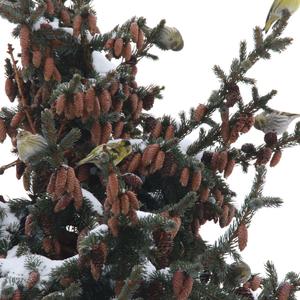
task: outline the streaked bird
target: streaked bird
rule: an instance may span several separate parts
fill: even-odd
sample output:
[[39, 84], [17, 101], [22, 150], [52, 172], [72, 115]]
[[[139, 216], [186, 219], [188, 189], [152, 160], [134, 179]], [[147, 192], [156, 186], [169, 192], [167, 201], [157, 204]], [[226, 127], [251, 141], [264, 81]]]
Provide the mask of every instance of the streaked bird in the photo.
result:
[[262, 113], [256, 116], [255, 115], [255, 120], [254, 127], [259, 130], [263, 131], [264, 133], [273, 132], [274, 132], [279, 135], [285, 133], [283, 132], [287, 131], [288, 127], [292, 121], [299, 117], [300, 117], [300, 114], [298, 114], [276, 111], [278, 110], [271, 110], [262, 112]]
[[249, 265], [244, 262], [240, 261], [242, 262], [235, 262], [230, 265], [229, 268], [228, 274], [232, 281], [237, 284], [243, 284], [247, 282], [250, 279], [251, 275], [251, 270], [249, 266]]
[[184, 42], [181, 34], [177, 28], [173, 27], [169, 27], [165, 26], [159, 33], [156, 41], [155, 42], [160, 49], [167, 50], [180, 51], [183, 47], [184, 46]]
[[16, 140], [17, 138], [17, 147], [19, 159], [24, 162], [28, 162], [34, 156], [47, 149], [48, 145], [46, 139], [42, 136], [38, 134], [32, 134], [31, 132], [27, 131], [20, 131], [17, 135]]
[[99, 168], [104, 164], [109, 162], [111, 160], [115, 166], [116, 165], [117, 165], [132, 152], [132, 147], [129, 141], [127, 140], [121, 140], [121, 141], [104, 144], [98, 146], [93, 149], [85, 158], [81, 160], [77, 163], [77, 167], [84, 164], [89, 163], [91, 163], [95, 165]]
[[267, 33], [270, 28], [276, 21], [282, 17], [282, 14], [283, 10], [288, 10], [290, 14], [292, 14], [298, 9], [300, 4], [300, 0], [274, 0], [270, 10], [265, 24], [264, 31]]

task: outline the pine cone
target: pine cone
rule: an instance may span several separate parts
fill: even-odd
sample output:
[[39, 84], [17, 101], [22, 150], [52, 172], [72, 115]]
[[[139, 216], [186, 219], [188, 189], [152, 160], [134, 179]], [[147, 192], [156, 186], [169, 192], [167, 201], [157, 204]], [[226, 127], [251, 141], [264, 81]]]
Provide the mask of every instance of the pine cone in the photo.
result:
[[76, 117], [78, 118], [82, 117], [84, 108], [84, 94], [81, 92], [77, 92], [74, 96], [74, 112]]
[[193, 118], [195, 122], [199, 123], [202, 119], [206, 113], [207, 111], [207, 107], [203, 104], [199, 104], [195, 110], [194, 113]]
[[193, 278], [191, 276], [187, 275], [185, 278], [183, 285], [183, 287], [177, 299], [180, 300], [188, 300], [189, 296], [191, 293], [193, 286]]
[[12, 300], [22, 300], [22, 296], [23, 294], [20, 289], [17, 288], [14, 292], [12, 298]]
[[26, 287], [29, 289], [33, 288], [36, 285], [40, 278], [40, 274], [36, 271], [31, 271], [29, 274], [29, 276], [27, 280]]
[[153, 165], [153, 169], [151, 173], [155, 173], [155, 172], [160, 170], [161, 169], [162, 169], [164, 163], [165, 157], [165, 152], [161, 150], [159, 150], [156, 156], [154, 163], [151, 165]]
[[129, 198], [127, 194], [125, 193], [126, 194], [122, 194], [120, 201], [121, 207], [121, 213], [126, 216], [129, 212], [130, 206]]
[[223, 151], [219, 153], [217, 164], [218, 167], [217, 167], [220, 173], [222, 173], [225, 169], [227, 165], [228, 161], [228, 153], [227, 151]]
[[65, 188], [67, 181], [67, 172], [68, 174], [67, 168], [63, 167], [61, 167], [57, 170], [56, 174], [55, 189], [54, 194], [56, 198], [58, 198], [65, 192]]
[[272, 158], [270, 162], [270, 167], [274, 167], [279, 163], [281, 159], [282, 153], [280, 149], [279, 149], [275, 151]]
[[112, 199], [116, 199], [119, 193], [119, 181], [117, 176], [116, 173], [111, 173], [108, 178], [107, 189], [111, 190], [110, 191], [110, 194], [112, 198]]
[[128, 42], [123, 48], [122, 55], [124, 58], [126, 62], [130, 61], [132, 54], [132, 50], [130, 42]]
[[175, 129], [173, 125], [171, 123], [167, 128], [165, 134], [165, 138], [163, 138], [167, 141], [174, 138], [175, 134]]
[[46, 0], [46, 10], [48, 14], [52, 16], [52, 14], [53, 16], [55, 12], [55, 8], [52, 1], [50, 0]]
[[119, 227], [119, 222], [117, 218], [113, 217], [111, 217], [108, 221], [107, 223], [110, 230], [113, 236], [116, 237], [118, 236], [119, 230], [118, 225]]
[[224, 171], [224, 178], [228, 178], [232, 173], [236, 162], [234, 159], [229, 159], [227, 163], [226, 167]]
[[135, 193], [131, 191], [127, 191], [126, 194], [128, 197], [130, 205], [131, 208], [137, 210], [140, 208], [140, 204], [138, 199]]
[[65, 26], [66, 25], [70, 25], [70, 21], [71, 21], [69, 13], [67, 9], [65, 8], [63, 8], [60, 13], [60, 15], [61, 19]]
[[24, 232], [26, 236], [31, 236], [32, 234], [32, 228], [33, 218], [32, 214], [29, 214], [26, 218], [24, 228]]
[[66, 189], [67, 193], [72, 193], [74, 191], [76, 183], [76, 181], [78, 181], [78, 179], [76, 177], [74, 169], [72, 167], [68, 167], [67, 172], [67, 176]]
[[72, 196], [68, 194], [63, 195], [60, 199], [59, 199], [54, 208], [54, 213], [58, 213], [66, 209], [72, 201]]
[[19, 180], [23, 175], [26, 168], [26, 167], [25, 163], [19, 160], [17, 160], [16, 165], [16, 178]]
[[133, 114], [132, 119], [135, 121], [139, 119], [141, 115], [143, 107], [143, 102], [144, 101], [140, 100], [139, 99], [136, 111]]
[[243, 299], [254, 300], [255, 300], [255, 299], [250, 289], [248, 288], [243, 287], [239, 287], [235, 292], [238, 296], [239, 295], [243, 296]]
[[21, 63], [23, 67], [24, 68], [28, 68], [30, 64], [30, 54], [29, 49], [25, 48], [23, 50], [22, 48], [21, 57]]
[[264, 139], [265, 142], [268, 147], [272, 147], [276, 145], [277, 143], [277, 134], [274, 132], [269, 132], [265, 134]]
[[231, 107], [235, 105], [235, 103], [236, 103], [242, 99], [239, 88], [239, 86], [234, 83], [227, 85], [227, 93], [225, 97], [226, 101], [226, 105], [227, 107]]
[[250, 287], [252, 291], [256, 291], [259, 287], [260, 289], [260, 283], [261, 285], [262, 278], [257, 275], [254, 275], [250, 281]]
[[108, 123], [105, 123], [105, 125], [103, 125], [102, 129], [102, 133], [101, 140], [100, 144], [106, 144], [109, 140], [112, 133], [112, 126], [110, 122], [106, 122]]
[[83, 196], [82, 191], [79, 180], [77, 178], [74, 183], [74, 191], [73, 189], [72, 195], [74, 199], [74, 206], [77, 211], [79, 211], [81, 209], [83, 202]]
[[35, 68], [39, 68], [41, 64], [42, 58], [42, 54], [40, 50], [34, 50], [32, 54], [32, 62]]
[[239, 250], [242, 251], [246, 248], [248, 240], [248, 231], [247, 226], [243, 223], [241, 223], [238, 227], [237, 231], [238, 239]]
[[140, 29], [139, 28], [138, 36], [138, 40], [136, 44], [137, 49], [140, 50], [143, 48], [144, 42], [144, 32]]
[[117, 121], [119, 122], [115, 123], [113, 131], [113, 137], [116, 139], [120, 138], [121, 134], [122, 135], [125, 123], [122, 121]]
[[86, 94], [84, 98], [85, 100], [85, 108], [86, 110], [89, 114], [93, 112], [94, 108], [95, 98], [95, 91], [93, 87], [90, 87], [86, 92]]
[[190, 171], [188, 167], [185, 167], [181, 172], [180, 178], [180, 182], [183, 187], [186, 187], [188, 184], [190, 175]]
[[152, 94], [150, 94], [146, 95], [142, 100], [143, 100], [143, 109], [147, 110], [147, 111], [151, 109], [153, 107], [155, 98]]
[[132, 112], [135, 112], [138, 106], [139, 97], [138, 96], [136, 93], [132, 93], [134, 94], [131, 94], [129, 98], [131, 109]]
[[77, 38], [80, 34], [82, 22], [82, 18], [81, 15], [76, 15], [73, 20], [73, 36]]
[[191, 190], [195, 192], [199, 190], [201, 183], [202, 179], [202, 175], [201, 170], [196, 170], [198, 171], [194, 171], [192, 177], [191, 186]]
[[173, 274], [172, 283], [174, 296], [177, 298], [182, 290], [185, 277], [183, 272], [179, 270], [178, 270]]
[[30, 45], [30, 31], [29, 27], [25, 24], [22, 24], [20, 30], [20, 45], [22, 50], [24, 49], [28, 49]]
[[155, 158], [157, 154], [160, 149], [160, 145], [158, 144], [149, 144], [145, 149], [143, 153], [142, 160], [142, 165], [145, 167], [149, 166], [155, 159]]
[[292, 285], [288, 283], [284, 283], [279, 287], [278, 292], [278, 300], [288, 300], [290, 293], [292, 289]]
[[175, 173], [177, 169], [176, 159], [173, 153], [167, 152], [166, 153], [164, 164], [162, 170], [161, 169], [162, 176], [173, 176]]
[[151, 137], [155, 139], [157, 139], [159, 136], [160, 138], [160, 136], [162, 132], [162, 123], [158, 120], [157, 119], [155, 126], [151, 132]]
[[107, 91], [106, 89], [102, 91], [99, 98], [101, 109], [103, 112], [104, 113], [108, 113], [112, 105], [112, 101], [111, 96], [108, 90]]
[[7, 78], [5, 82], [5, 91], [7, 96], [12, 103], [15, 99], [17, 94], [17, 88], [16, 83], [12, 80], [14, 79], [8, 78]]
[[224, 199], [224, 196], [221, 191], [217, 188], [215, 188], [213, 192], [214, 196], [215, 196], [216, 202], [219, 207], [222, 207]]
[[119, 217], [119, 216], [121, 212], [121, 206], [120, 199], [118, 198], [116, 198], [113, 202], [111, 207], [111, 211], [114, 217]]
[[142, 158], [142, 154], [140, 153], [135, 153], [135, 154], [132, 159], [128, 167], [128, 171], [129, 173], [133, 173], [138, 169], [141, 164]]
[[143, 183], [142, 179], [138, 176], [132, 173], [127, 173], [122, 176], [122, 177], [125, 183], [131, 187], [131, 188], [136, 189], [140, 189], [143, 184]]
[[114, 43], [114, 55], [117, 59], [118, 58], [121, 56], [123, 49], [123, 44], [124, 42], [122, 38], [117, 38]]
[[130, 25], [130, 32], [133, 42], [137, 43], [138, 42], [139, 32], [139, 27], [137, 23], [138, 22], [132, 22]]
[[221, 228], [224, 228], [226, 225], [228, 219], [229, 213], [229, 206], [225, 204], [224, 206], [223, 204], [222, 210], [223, 208], [222, 213], [222, 214], [220, 218], [219, 219], [219, 224]]
[[18, 128], [20, 124], [23, 120], [25, 116], [25, 112], [24, 111], [20, 111], [16, 113], [11, 120], [10, 125], [13, 128]]
[[100, 33], [99, 28], [97, 26], [97, 17], [93, 14], [89, 14], [88, 17], [88, 27], [91, 34], [93, 35], [97, 33]]
[[98, 120], [94, 120], [92, 127], [90, 130], [91, 138], [91, 142], [93, 145], [98, 146], [100, 144], [101, 138], [101, 127]]
[[271, 158], [273, 152], [271, 148], [267, 147], [265, 147], [259, 151], [257, 155], [257, 159], [255, 164], [258, 165], [263, 165], [268, 163]]
[[256, 153], [256, 149], [254, 145], [250, 143], [245, 143], [247, 144], [242, 145], [241, 150], [243, 152], [250, 155], [255, 155]]
[[218, 168], [219, 154], [221, 153], [217, 152], [214, 152], [211, 159], [211, 166], [210, 166], [213, 172], [216, 172]]
[[59, 84], [62, 80], [62, 77], [59, 71], [56, 66], [54, 67], [53, 76], [56, 82], [57, 81]]
[[47, 57], [45, 61], [44, 70], [44, 77], [45, 81], [50, 81], [51, 78], [53, 74], [55, 66], [54, 59], [51, 57]]

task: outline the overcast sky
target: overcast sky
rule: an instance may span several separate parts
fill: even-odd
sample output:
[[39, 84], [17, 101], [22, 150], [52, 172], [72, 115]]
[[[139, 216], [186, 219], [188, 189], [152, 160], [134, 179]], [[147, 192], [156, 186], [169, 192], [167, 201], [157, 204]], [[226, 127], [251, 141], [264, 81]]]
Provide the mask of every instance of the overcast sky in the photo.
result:
[[[155, 0], [149, 1], [133, 0], [127, 1], [116, 0], [112, 1], [96, 1], [94, 6], [98, 14], [98, 24], [102, 33], [112, 29], [116, 24], [120, 24], [135, 15], [146, 17], [150, 25], [155, 25], [163, 18], [167, 20], [167, 25], [177, 27], [184, 37], [185, 47], [181, 52], [170, 52], [154, 51], [161, 56], [159, 62], [144, 61], [139, 65], [138, 84], [149, 84], [153, 83], [165, 86], [164, 99], [157, 101], [153, 114], [160, 116], [165, 113], [175, 115], [182, 110], [188, 111], [191, 106], [195, 106], [200, 102], [205, 103], [212, 90], [218, 88], [219, 84], [212, 71], [213, 64], [219, 64], [227, 71], [233, 58], [237, 56], [240, 40], [245, 39], [249, 42], [249, 50], [252, 46], [252, 28], [257, 25], [262, 27], [273, 0], [231, 0], [223, 1], [217, 0], [201, 1], [193, 0], [185, 1]], [[249, 245], [243, 252], [243, 257], [251, 266], [253, 272], [263, 272], [265, 262], [270, 259], [275, 263], [281, 276], [290, 271], [300, 272], [299, 254], [300, 248], [297, 231], [300, 226], [299, 172], [300, 162], [299, 157], [300, 147], [284, 151], [282, 160], [278, 167], [270, 170], [264, 194], [283, 198], [285, 202], [281, 209], [265, 209], [257, 214], [249, 231]], [[269, 103], [271, 107], [281, 110], [300, 113], [300, 91], [299, 87], [300, 69], [300, 11], [291, 18], [285, 34], [294, 38], [294, 44], [281, 55], [275, 54], [271, 61], [260, 61], [248, 75], [255, 77], [261, 94], [267, 93], [272, 89], [278, 89], [278, 95]], [[252, 183], [253, 171], [246, 175], [237, 169], [228, 181], [238, 194], [236, 199], [237, 205], [241, 203], [245, 194], [249, 191]], [[0, 193], [12, 197], [22, 196], [23, 192], [21, 182], [16, 182], [14, 169], [0, 176]], [[11, 26], [0, 18], [1, 34], [0, 59], [2, 63], [6, 55], [6, 43], [12, 41], [10, 34]], [[202, 227], [201, 236], [207, 240], [212, 240], [221, 232], [214, 223]], [[251, 142], [258, 144], [263, 143], [263, 134], [253, 129], [251, 133], [241, 139], [240, 143]], [[9, 155], [10, 141], [1, 146], [0, 165], [7, 163], [14, 159], [14, 155]], [[9, 103], [3, 91], [0, 105], [5, 106]], [[0, 74], [0, 90], [4, 91], [3, 70]], [[243, 96], [246, 101], [249, 95], [243, 88]]]

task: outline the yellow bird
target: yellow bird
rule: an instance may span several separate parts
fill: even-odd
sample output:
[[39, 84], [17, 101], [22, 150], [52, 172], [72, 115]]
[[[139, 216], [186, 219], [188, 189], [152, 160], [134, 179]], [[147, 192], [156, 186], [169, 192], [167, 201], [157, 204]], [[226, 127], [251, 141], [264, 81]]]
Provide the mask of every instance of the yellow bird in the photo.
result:
[[265, 32], [267, 33], [270, 28], [276, 21], [282, 17], [282, 13], [285, 9], [289, 11], [290, 14], [294, 13], [298, 8], [300, 4], [300, 0], [274, 0], [268, 15], [264, 29]]

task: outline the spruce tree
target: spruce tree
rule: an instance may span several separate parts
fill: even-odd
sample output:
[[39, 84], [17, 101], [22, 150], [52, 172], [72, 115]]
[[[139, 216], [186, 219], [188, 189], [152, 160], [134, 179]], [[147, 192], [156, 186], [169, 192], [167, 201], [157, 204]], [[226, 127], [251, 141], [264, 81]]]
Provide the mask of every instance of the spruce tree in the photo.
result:
[[[167, 115], [157, 118], [149, 113], [157, 99], [162, 98], [163, 87], [153, 85], [141, 86], [136, 82], [137, 66], [141, 59], [159, 59], [151, 51], [154, 46], [162, 50], [179, 51], [183, 46], [180, 33], [163, 20], [154, 28], [149, 28], [144, 17], [134, 17], [106, 33], [100, 33], [91, 0], [72, 0], [68, 6], [64, 0], [2, 0], [0, 4], [0, 15], [16, 25], [12, 33], [20, 42], [20, 55], [9, 43], [5, 63], [5, 90], [7, 97], [13, 104], [12, 108], [2, 107], [0, 114], [0, 141], [10, 138], [18, 159], [0, 169], [3, 177], [7, 168], [15, 168], [17, 178], [22, 180], [29, 199], [0, 199], [0, 271], [1, 299], [137, 299], [154, 300], [158, 299], [197, 300], [222, 299], [226, 300], [261, 299], [293, 300], [300, 285], [300, 276], [290, 271], [283, 280], [279, 279], [272, 261], [266, 263], [266, 276], [252, 274], [249, 266], [243, 261], [241, 253], [247, 245], [247, 231], [256, 212], [262, 208], [280, 207], [282, 199], [262, 194], [268, 168], [276, 166], [285, 148], [295, 146], [300, 143], [300, 122], [296, 126], [294, 132], [281, 135], [266, 134], [265, 143], [258, 145], [248, 143], [239, 148], [235, 143], [241, 134], [247, 134], [254, 124], [254, 116], [259, 109], [269, 110], [269, 102], [276, 94], [275, 89], [264, 95], [260, 94], [253, 78], [247, 76], [248, 71], [261, 59], [270, 59], [273, 52], [283, 52], [292, 40], [282, 35], [289, 18], [288, 12], [276, 23], [271, 33], [264, 35], [259, 27], [254, 28], [254, 49], [248, 50], [245, 40], [240, 43], [239, 57], [233, 59], [228, 75], [218, 65], [213, 68], [220, 82], [220, 88], [212, 92], [206, 103], [198, 103], [188, 112], [181, 112], [178, 118]], [[239, 210], [234, 205], [235, 194], [226, 181], [236, 166], [241, 166], [246, 173], [249, 168], [257, 169], [253, 185]], [[227, 231], [212, 245], [201, 239], [201, 227], [210, 220]], [[182, 150], [182, 141], [193, 131], [199, 131], [199, 137]], [[252, 90], [252, 99], [243, 99], [239, 87], [243, 82]], [[115, 67], [111, 63], [112, 58], [119, 62]], [[87, 159], [92, 152], [93, 160]]]

